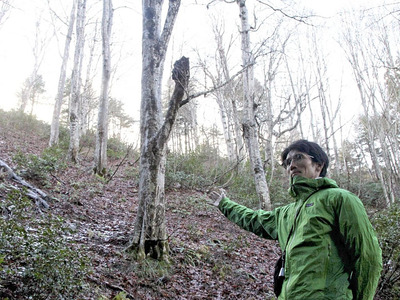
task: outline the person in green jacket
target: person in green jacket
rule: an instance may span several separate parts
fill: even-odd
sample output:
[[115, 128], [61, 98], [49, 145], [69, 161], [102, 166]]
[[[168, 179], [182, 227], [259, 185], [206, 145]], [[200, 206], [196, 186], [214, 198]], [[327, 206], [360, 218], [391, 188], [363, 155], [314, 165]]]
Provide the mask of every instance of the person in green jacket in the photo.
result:
[[238, 204], [226, 197], [224, 193], [213, 197], [214, 203], [227, 218], [244, 229], [266, 239], [278, 240], [281, 248], [286, 254], [284, 265], [284, 280], [278, 299], [305, 300], [332, 299], [336, 300], [349, 299], [373, 299], [382, 269], [382, 256], [376, 235], [360, 199], [349, 191], [339, 188], [335, 181], [326, 177], [329, 160], [326, 154], [318, 144], [304, 140], [298, 140], [285, 149], [281, 154], [282, 164], [289, 176], [290, 184], [289, 193], [295, 201], [271, 211], [253, 210]]

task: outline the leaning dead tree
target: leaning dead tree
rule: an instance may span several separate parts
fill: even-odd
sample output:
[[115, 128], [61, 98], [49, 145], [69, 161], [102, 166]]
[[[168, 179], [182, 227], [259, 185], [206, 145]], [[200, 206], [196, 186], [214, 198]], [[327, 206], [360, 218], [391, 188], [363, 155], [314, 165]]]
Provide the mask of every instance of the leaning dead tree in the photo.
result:
[[7, 177], [7, 178], [16, 182], [22, 185], [26, 190], [26, 195], [35, 201], [36, 204], [39, 209], [41, 208], [45, 208], [45, 209], [49, 208], [47, 201], [49, 197], [46, 193], [27, 182], [15, 173], [4, 161], [0, 160], [0, 171], [1, 177]]

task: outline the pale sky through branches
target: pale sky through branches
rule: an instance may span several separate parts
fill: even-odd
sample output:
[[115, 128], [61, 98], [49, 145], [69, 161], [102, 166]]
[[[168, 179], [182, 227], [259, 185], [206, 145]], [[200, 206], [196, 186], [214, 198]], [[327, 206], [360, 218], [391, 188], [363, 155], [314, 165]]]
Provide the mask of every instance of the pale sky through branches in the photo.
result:
[[[39, 38], [44, 44], [41, 54], [43, 58], [39, 70], [44, 79], [46, 92], [33, 112], [39, 117], [48, 122], [50, 121], [57, 88], [62, 51], [64, 46], [66, 26], [61, 21], [65, 22], [70, 11], [70, 1], [52, 0], [33, 0], [27, 1], [13, 0], [14, 7], [7, 20], [0, 29], [0, 91], [1, 95], [0, 108], [7, 110], [18, 108], [17, 94], [26, 78], [31, 74], [33, 67], [33, 49], [35, 41], [35, 24], [39, 22], [40, 26]], [[126, 112], [138, 120], [140, 103], [141, 53], [141, 0], [114, 0], [116, 10], [114, 16], [113, 39], [112, 49], [113, 55], [112, 61], [116, 69], [111, 86], [111, 96], [125, 103]], [[183, 55], [191, 57], [192, 74], [200, 74], [195, 64], [197, 53], [204, 59], [214, 54], [214, 41], [210, 24], [210, 14], [224, 19], [227, 33], [237, 37], [239, 20], [237, 5], [219, 3], [207, 9], [206, 4], [212, 1], [200, 1], [183, 0], [168, 55], [170, 62], [166, 64], [165, 75], [169, 75], [171, 63]], [[274, 2], [295, 7], [298, 12], [311, 11], [323, 17], [318, 19], [323, 25], [319, 30], [326, 30], [326, 43], [338, 48], [330, 49], [334, 58], [332, 70], [338, 78], [332, 80], [332, 86], [341, 80], [343, 72], [348, 72], [345, 60], [340, 53], [340, 47], [335, 43], [336, 25], [340, 25], [338, 15], [343, 9], [358, 8], [362, 6], [371, 7], [382, 5], [383, 1], [347, 0], [326, 1], [317, 0], [274, 1]], [[88, 1], [88, 25], [86, 47], [91, 43], [95, 20], [101, 21], [101, 1]], [[98, 92], [100, 88], [101, 64], [100, 60], [101, 50], [100, 35], [98, 41], [92, 73], [94, 89]], [[217, 109], [212, 96], [205, 99], [199, 99], [204, 109], [199, 111], [199, 117], [206, 117], [209, 113], [209, 108]], [[342, 96], [357, 97], [355, 91], [348, 91]], [[233, 68], [240, 67], [240, 56], [236, 61], [232, 61]], [[48, 2], [57, 15], [50, 17]], [[70, 59], [73, 59], [74, 40], [70, 49]], [[347, 89], [350, 82], [347, 78], [342, 88]], [[252, 41], [256, 44], [261, 39], [255, 35]], [[85, 76], [87, 70], [83, 69], [82, 75]], [[56, 22], [56, 29], [51, 23]]]

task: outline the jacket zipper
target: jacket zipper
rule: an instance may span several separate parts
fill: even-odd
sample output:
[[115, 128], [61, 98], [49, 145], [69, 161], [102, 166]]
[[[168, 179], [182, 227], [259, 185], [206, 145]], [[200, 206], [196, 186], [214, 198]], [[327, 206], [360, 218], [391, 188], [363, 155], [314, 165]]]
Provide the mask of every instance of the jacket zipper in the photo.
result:
[[[292, 244], [293, 240], [295, 239], [296, 231], [295, 231], [297, 223], [297, 219], [301, 209], [305, 202], [314, 194], [320, 190], [318, 189], [314, 191], [303, 200], [305, 201], [300, 201], [301, 203], [298, 208], [297, 208], [293, 225], [293, 234], [290, 238], [286, 246], [286, 249], [288, 249], [288, 246]], [[289, 284], [291, 278], [289, 277], [286, 283], [285, 288], [285, 298], [288, 299], [287, 296], [287, 287]], [[288, 256], [287, 258], [288, 251], [286, 251], [285, 264], [289, 261]]]
[[[304, 203], [301, 202], [300, 206], [297, 208], [293, 225], [293, 234], [289, 241], [288, 242], [287, 246], [286, 244], [286, 249], [288, 249], [288, 245], [289, 247], [292, 243], [295, 237], [296, 233], [295, 228], [296, 230], [297, 218], [298, 216], [301, 208]], [[285, 286], [285, 297], [287, 300], [287, 287], [289, 284], [291, 277], [289, 277], [287, 282]], [[288, 252], [287, 250], [286, 253], [285, 264], [290, 260], [287, 258]]]

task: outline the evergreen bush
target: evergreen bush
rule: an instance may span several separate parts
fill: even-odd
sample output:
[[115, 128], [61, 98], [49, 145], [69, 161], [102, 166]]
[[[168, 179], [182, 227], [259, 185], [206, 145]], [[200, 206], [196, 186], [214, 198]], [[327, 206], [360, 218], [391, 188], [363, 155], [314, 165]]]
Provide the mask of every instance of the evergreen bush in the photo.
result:
[[44, 150], [40, 156], [32, 154], [26, 154], [20, 151], [13, 157], [13, 161], [17, 164], [18, 168], [18, 174], [27, 179], [33, 179], [38, 182], [45, 186], [49, 185], [50, 178], [51, 174], [58, 171], [66, 168], [67, 166], [65, 159], [66, 155], [65, 151], [60, 148], [56, 147], [52, 147]]
[[72, 226], [68, 226], [61, 218], [46, 214], [35, 213], [35, 206], [22, 192], [15, 190], [7, 194], [7, 198], [0, 201], [1, 208], [0, 227], [1, 236], [0, 243], [0, 298], [21, 299], [74, 299], [85, 288], [84, 279], [89, 269], [88, 258], [83, 254], [83, 250], [76, 246], [69, 237], [74, 233]]
[[400, 299], [400, 230], [399, 232], [400, 224], [400, 205], [395, 205], [392, 207], [382, 211], [375, 215], [372, 219], [372, 221], [376, 230], [380, 246], [382, 250], [383, 268], [379, 285], [378, 286], [378, 295], [383, 299]]
[[14, 110], [7, 112], [0, 109], [0, 125], [13, 131], [18, 131], [23, 132], [27, 134], [33, 133], [37, 136], [49, 138], [50, 126], [44, 122], [39, 120], [33, 115], [26, 114], [18, 110]]
[[200, 189], [211, 186], [216, 182], [222, 182], [225, 178], [223, 175], [229, 166], [229, 164], [226, 159], [219, 157], [215, 149], [207, 145], [202, 145], [195, 150], [187, 154], [169, 153], [167, 157], [166, 176], [166, 187], [169, 188], [178, 186], [183, 188]]

